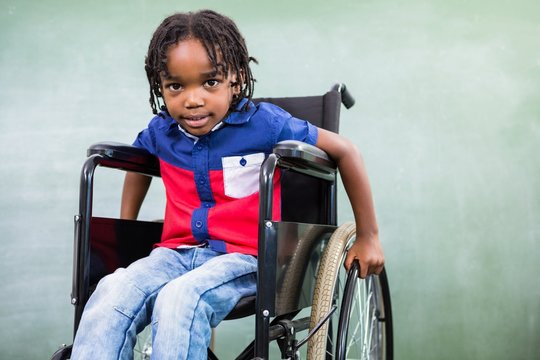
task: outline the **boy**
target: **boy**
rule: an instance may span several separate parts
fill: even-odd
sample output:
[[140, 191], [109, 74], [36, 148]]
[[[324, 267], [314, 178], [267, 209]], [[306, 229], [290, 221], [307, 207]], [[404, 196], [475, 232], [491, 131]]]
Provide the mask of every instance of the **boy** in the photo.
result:
[[[165, 19], [155, 32], [150, 44], [145, 66], [150, 86], [150, 102], [155, 116], [146, 129], [139, 134], [134, 145], [145, 149], [159, 158], [167, 199], [162, 239], [150, 255], [104, 278], [100, 283], [85, 308], [73, 347], [73, 359], [131, 359], [136, 333], [152, 322], [153, 357], [157, 359], [205, 359], [211, 331], [232, 309], [240, 298], [254, 294], [256, 290], [258, 202], [258, 176], [260, 165], [276, 143], [283, 140], [299, 140], [316, 146], [327, 152], [337, 163], [354, 212], [357, 228], [357, 238], [346, 258], [346, 268], [356, 257], [361, 263], [361, 277], [381, 272], [384, 263], [368, 180], [360, 154], [349, 140], [293, 117], [281, 109], [271, 104], [254, 105], [251, 101], [254, 81], [249, 65], [253, 59], [249, 55], [243, 38], [232, 20], [212, 11], [207, 10], [194, 13], [176, 14]], [[127, 173], [125, 181], [122, 202], [121, 217], [131, 219], [136, 218], [151, 179], [135, 173]]]

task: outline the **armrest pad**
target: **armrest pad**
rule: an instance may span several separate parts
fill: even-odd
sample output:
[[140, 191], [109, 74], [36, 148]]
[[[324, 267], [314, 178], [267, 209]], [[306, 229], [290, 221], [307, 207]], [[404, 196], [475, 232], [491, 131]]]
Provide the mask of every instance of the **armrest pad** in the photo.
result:
[[312, 145], [298, 141], [292, 140], [288, 140], [277, 143], [273, 152], [279, 156], [279, 165], [282, 167], [289, 168], [293, 170], [332, 181], [337, 171], [337, 167], [334, 161], [330, 158], [326, 152]]
[[159, 176], [159, 161], [157, 157], [151, 154], [144, 149], [135, 147], [131, 145], [115, 142], [108, 142], [101, 142], [91, 145], [87, 151], [87, 156], [95, 155], [96, 154], [104, 156], [114, 161], [114, 164], [126, 164], [133, 165], [125, 168], [129, 170], [139, 171], [151, 175], [155, 175]]

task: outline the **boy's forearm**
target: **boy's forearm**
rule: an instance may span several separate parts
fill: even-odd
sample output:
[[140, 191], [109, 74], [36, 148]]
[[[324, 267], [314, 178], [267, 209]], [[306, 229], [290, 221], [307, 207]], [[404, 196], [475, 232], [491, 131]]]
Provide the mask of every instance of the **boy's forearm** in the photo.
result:
[[378, 235], [378, 228], [373, 201], [370, 184], [362, 157], [355, 148], [349, 155], [342, 158], [338, 164], [342, 180], [352, 207], [357, 227], [357, 237]]
[[350, 269], [353, 261], [358, 260], [360, 264], [359, 277], [364, 278], [370, 274], [380, 274], [384, 265], [384, 256], [378, 233], [378, 228], [370, 186], [363, 160], [359, 152], [355, 149], [350, 155], [341, 159], [339, 166], [342, 179], [353, 209], [356, 225], [356, 238], [355, 242], [349, 250], [345, 262], [346, 269]]
[[361, 154], [353, 143], [341, 136], [323, 129], [319, 129], [317, 146], [328, 153], [331, 158], [337, 163], [342, 181], [352, 207], [357, 227], [357, 232], [359, 236], [362, 234], [377, 234], [378, 230], [371, 191], [366, 169]]
[[131, 172], [127, 172], [125, 177], [122, 195], [120, 215], [120, 218], [134, 220], [137, 218], [140, 208], [145, 197], [151, 182], [152, 177]]

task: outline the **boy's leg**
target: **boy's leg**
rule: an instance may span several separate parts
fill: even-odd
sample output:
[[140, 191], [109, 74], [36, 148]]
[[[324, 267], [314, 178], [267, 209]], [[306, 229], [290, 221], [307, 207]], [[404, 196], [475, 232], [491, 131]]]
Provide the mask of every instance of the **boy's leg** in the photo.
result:
[[177, 251], [163, 248], [157, 248], [147, 257], [139, 260], [130, 265], [127, 269], [119, 269], [101, 280], [85, 307], [73, 346], [72, 359], [98, 359], [103, 360], [132, 359], [134, 346], [137, 332], [141, 331], [150, 321], [153, 304], [160, 289], [168, 282], [186, 272], [192, 264], [188, 252], [182, 257]]
[[[234, 253], [221, 255], [205, 261], [202, 256], [195, 259], [204, 263], [181, 277], [170, 282], [160, 291], [155, 303], [152, 323], [153, 327], [153, 357], [157, 359], [206, 359], [209, 344], [211, 336], [211, 327], [216, 327], [234, 307], [240, 298], [255, 294], [256, 290], [256, 279], [257, 259], [252, 256]], [[209, 249], [198, 249], [202, 253], [214, 252]]]

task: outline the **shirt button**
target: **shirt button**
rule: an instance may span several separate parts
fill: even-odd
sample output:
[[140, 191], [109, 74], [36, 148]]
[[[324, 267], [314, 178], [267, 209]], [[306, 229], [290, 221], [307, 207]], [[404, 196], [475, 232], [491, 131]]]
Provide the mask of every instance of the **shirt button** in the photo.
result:
[[197, 228], [201, 228], [202, 226], [202, 221], [196, 221], [195, 225]]
[[203, 146], [202, 145], [198, 145], [197, 148], [198, 150], [202, 150], [203, 148]]
[[199, 182], [201, 185], [205, 184], [205, 179], [202, 179], [202, 177], [199, 181]]

